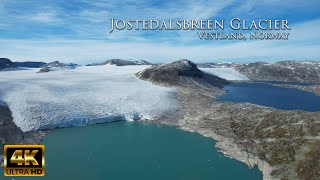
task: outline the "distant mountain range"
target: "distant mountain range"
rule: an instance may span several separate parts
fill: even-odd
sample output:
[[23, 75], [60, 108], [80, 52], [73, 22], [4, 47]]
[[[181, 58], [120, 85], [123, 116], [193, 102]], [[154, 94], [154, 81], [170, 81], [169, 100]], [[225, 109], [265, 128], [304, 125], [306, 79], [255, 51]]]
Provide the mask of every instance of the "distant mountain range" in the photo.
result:
[[115, 59], [111, 59], [104, 62], [100, 63], [94, 63], [86, 65], [87, 66], [100, 66], [109, 64], [110, 65], [122, 66], [131, 65], [152, 65], [152, 63], [142, 60], [127, 60]]
[[297, 82], [301, 82], [320, 83], [320, 62], [310, 61], [306, 62], [294, 61], [283, 61], [281, 62], [273, 63], [269, 63], [259, 62], [241, 65], [236, 66], [235, 69], [249, 78], [253, 80], [266, 81], [278, 81]]
[[[320, 62], [314, 61], [283, 61], [279, 62], [273, 63], [262, 62], [258, 62], [246, 64], [234, 63], [201, 63], [197, 64], [197, 67], [202, 68], [232, 68], [252, 80], [263, 81], [274, 81], [297, 82], [320, 83]], [[29, 61], [25, 62], [13, 62], [9, 59], [5, 58], [0, 58], [0, 70], [8, 68], [24, 67], [31, 68], [43, 68], [38, 72], [48, 72], [53, 70], [64, 69], [72, 69], [77, 67], [79, 65], [71, 63], [67, 64], [56, 61], [50, 63], [38, 62], [33, 62]], [[150, 62], [142, 60], [129, 60], [115, 59], [111, 59], [100, 63], [96, 63], [85, 65], [88, 66], [92, 66], [113, 65], [117, 66], [136, 65], [153, 65]]]
[[232, 68], [251, 79], [251, 80], [264, 81], [274, 81], [297, 82], [303, 82], [316, 83], [320, 83], [320, 62], [314, 61], [282, 61], [274, 63], [258, 62], [246, 64], [234, 63], [206, 63], [198, 64], [198, 67], [207, 68], [226, 68], [224, 67]]
[[34, 62], [30, 61], [22, 62], [12, 62], [10, 59], [6, 58], [0, 58], [0, 71], [1, 69], [12, 68], [20, 67], [33, 68], [38, 68], [46, 64], [47, 63], [41, 62]]
[[15, 64], [17, 67], [21, 67], [34, 68], [39, 68], [47, 63], [43, 62], [37, 62], [27, 61], [25, 62], [15, 62]]
[[11, 68], [16, 67], [14, 63], [9, 59], [5, 58], [0, 58], [0, 70], [7, 68]]
[[60, 69], [73, 69], [77, 67], [78, 65], [79, 67], [79, 65], [72, 63], [62, 63], [58, 61], [53, 61], [55, 62], [48, 63], [44, 65], [43, 65], [39, 68], [43, 68], [39, 71], [40, 73], [52, 71]]

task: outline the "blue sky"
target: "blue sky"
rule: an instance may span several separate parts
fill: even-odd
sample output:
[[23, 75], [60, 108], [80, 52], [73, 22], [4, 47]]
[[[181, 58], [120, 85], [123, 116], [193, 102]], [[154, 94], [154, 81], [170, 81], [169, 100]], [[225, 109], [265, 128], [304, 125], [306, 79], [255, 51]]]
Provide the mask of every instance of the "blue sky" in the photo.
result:
[[[190, 59], [197, 62], [218, 61], [228, 61], [247, 62], [261, 60], [267, 61], [292, 60], [320, 60], [320, 34], [320, 13], [318, 9], [320, 1], [316, 0], [284, 0], [280, 2], [276, 0], [246, 0], [242, 1], [232, 0], [180, 0], [174, 1], [144, 0], [140, 1], [130, 0], [117, 1], [101, 0], [0, 0], [0, 56], [9, 58], [15, 61], [35, 60], [48, 62], [55, 60], [84, 64], [92, 62], [97, 62], [112, 58], [137, 59], [144, 59], [153, 62], [167, 62], [184, 58]], [[108, 33], [110, 26], [109, 18], [122, 19], [219, 19], [229, 20], [234, 17], [238, 17], [242, 19], [288, 19], [291, 30], [290, 40], [286, 41], [200, 41], [196, 31], [118, 31], [112, 34]]]

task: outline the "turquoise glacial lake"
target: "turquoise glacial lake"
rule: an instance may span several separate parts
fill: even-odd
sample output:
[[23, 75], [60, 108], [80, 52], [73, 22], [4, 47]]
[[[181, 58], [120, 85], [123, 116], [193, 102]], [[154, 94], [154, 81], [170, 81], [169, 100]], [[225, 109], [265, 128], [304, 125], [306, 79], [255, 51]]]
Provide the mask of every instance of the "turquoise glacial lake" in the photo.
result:
[[9, 180], [13, 179], [18, 180], [40, 179], [47, 180], [66, 180], [70, 179], [75, 180], [171, 180], [256, 180], [262, 179], [262, 174], [257, 167], [250, 170], [245, 164], [226, 157], [214, 148], [215, 143], [212, 139], [204, 137], [197, 133], [192, 133], [179, 130], [174, 127], [156, 125], [137, 122], [129, 122], [122, 121], [110, 123], [78, 127], [59, 129], [53, 131], [47, 135], [43, 142], [46, 148], [46, 175], [43, 177], [3, 177], [3, 171], [0, 179]]

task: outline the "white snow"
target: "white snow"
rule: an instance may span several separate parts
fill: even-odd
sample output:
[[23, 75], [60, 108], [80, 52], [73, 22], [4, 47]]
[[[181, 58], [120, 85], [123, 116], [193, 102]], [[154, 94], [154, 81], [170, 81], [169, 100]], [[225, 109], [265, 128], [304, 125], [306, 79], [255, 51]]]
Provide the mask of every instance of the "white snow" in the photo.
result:
[[36, 129], [50, 128], [81, 125], [102, 122], [111, 121], [119, 119], [127, 120], [142, 119], [151, 119], [167, 111], [177, 109], [179, 105], [178, 101], [173, 96], [174, 91], [168, 88], [162, 87], [139, 79], [133, 74], [150, 66], [125, 66], [121, 67], [109, 65], [104, 66], [80, 67], [74, 69], [67, 69], [45, 73], [36, 73], [39, 69], [26, 70], [22, 71], [6, 71], [0, 72], [0, 99], [7, 103], [11, 109], [14, 121], [23, 131], [28, 131]]
[[235, 70], [234, 68], [200, 68], [200, 70], [204, 71], [204, 72], [212, 74], [224, 79], [229, 80], [249, 80], [249, 78]]

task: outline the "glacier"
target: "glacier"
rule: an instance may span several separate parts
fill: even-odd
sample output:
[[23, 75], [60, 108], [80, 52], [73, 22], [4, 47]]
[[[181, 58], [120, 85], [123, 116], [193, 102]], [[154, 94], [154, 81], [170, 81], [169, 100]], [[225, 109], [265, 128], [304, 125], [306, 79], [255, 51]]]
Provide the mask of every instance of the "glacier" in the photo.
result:
[[135, 73], [151, 66], [144, 65], [138, 66], [122, 66], [106, 65], [104, 66], [79, 67], [75, 69], [66, 69], [44, 73], [36, 73], [40, 69], [34, 69], [19, 71], [0, 71], [0, 100], [4, 101], [11, 109], [14, 122], [24, 132], [40, 129], [49, 129], [63, 127], [75, 126], [119, 120], [135, 120], [142, 119], [151, 120], [168, 111], [174, 111], [179, 108], [180, 104], [174, 97], [176, 92], [169, 88], [158, 86], [151, 83], [138, 79], [135, 75]]
[[212, 74], [224, 79], [229, 80], [241, 81], [244, 80], [250, 80], [249, 78], [235, 70], [234, 68], [198, 68], [201, 70], [207, 73]]

